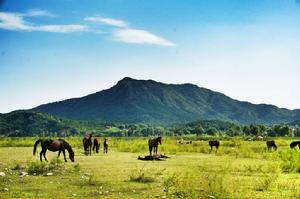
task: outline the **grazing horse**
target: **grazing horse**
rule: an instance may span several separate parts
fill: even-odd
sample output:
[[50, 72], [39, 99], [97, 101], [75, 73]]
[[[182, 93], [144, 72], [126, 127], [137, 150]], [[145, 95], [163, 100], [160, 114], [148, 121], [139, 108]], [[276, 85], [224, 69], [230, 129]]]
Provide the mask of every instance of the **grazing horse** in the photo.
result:
[[154, 154], [157, 155], [158, 144], [161, 144], [162, 138], [163, 137], [156, 137], [158, 138], [150, 139], [149, 138], [148, 143], [150, 156], [152, 156], [152, 148], [154, 148]]
[[295, 141], [290, 144], [290, 148], [293, 148], [297, 146], [297, 144], [300, 149], [300, 147], [299, 143], [300, 145], [300, 141]]
[[269, 151], [273, 149], [273, 147], [276, 152], [277, 149], [277, 145], [276, 145], [274, 140], [271, 140], [266, 142], [267, 148]]
[[103, 146], [104, 144], [104, 153], [108, 153], [108, 141], [105, 137], [104, 141]]
[[216, 153], [220, 145], [220, 142], [216, 140], [213, 141], [209, 141], [209, 145], [211, 149], [210, 152], [212, 151], [214, 145], [216, 148]]
[[59, 151], [58, 156], [59, 157], [61, 152], [63, 152], [65, 162], [67, 162], [65, 154], [65, 150], [67, 150], [69, 154], [69, 157], [72, 162], [74, 162], [74, 153], [71, 146], [64, 140], [63, 139], [53, 140], [49, 139], [45, 139], [45, 140], [40, 139], [36, 141], [34, 145], [33, 154], [34, 156], [36, 153], [36, 149], [38, 144], [41, 143], [42, 151], [41, 149], [40, 156], [40, 161], [42, 161], [42, 154], [44, 157], [45, 161], [48, 161], [46, 157], [46, 153], [47, 149], [50, 151], [54, 152]]
[[85, 135], [85, 136], [82, 141], [83, 143], [84, 151], [87, 156], [89, 154], [91, 157], [92, 142], [92, 134], [89, 134]]
[[95, 138], [93, 142], [93, 149], [92, 149], [94, 152], [96, 148], [96, 153], [99, 153], [100, 145], [100, 140], [97, 138]]

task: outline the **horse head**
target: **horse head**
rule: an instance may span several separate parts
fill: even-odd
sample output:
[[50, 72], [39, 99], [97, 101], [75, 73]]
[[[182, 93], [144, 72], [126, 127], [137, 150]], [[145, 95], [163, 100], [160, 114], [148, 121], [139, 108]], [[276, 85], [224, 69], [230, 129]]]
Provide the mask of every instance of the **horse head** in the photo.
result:
[[75, 155], [73, 151], [69, 151], [69, 157], [72, 162], [76, 161], [75, 160], [74, 157]]
[[161, 146], [162, 142], [162, 137], [160, 135], [157, 139], [157, 141]]

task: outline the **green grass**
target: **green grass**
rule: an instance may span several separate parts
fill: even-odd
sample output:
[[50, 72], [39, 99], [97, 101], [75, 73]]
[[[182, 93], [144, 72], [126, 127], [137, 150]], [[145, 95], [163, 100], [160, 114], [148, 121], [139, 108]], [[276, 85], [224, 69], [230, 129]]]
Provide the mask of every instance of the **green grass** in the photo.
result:
[[[57, 159], [57, 153], [47, 152], [49, 163], [39, 163], [39, 157], [32, 155], [33, 138], [7, 140], [3, 138], [0, 142], [0, 172], [6, 172], [6, 177], [0, 177], [0, 198], [114, 198], [250, 198], [300, 198], [300, 180], [299, 176], [300, 160], [300, 149], [292, 150], [287, 147], [291, 140], [283, 139], [276, 140], [279, 147], [277, 152], [266, 152], [265, 147], [265, 142], [261, 141], [250, 142], [236, 139], [221, 141], [220, 151], [210, 153], [207, 141], [195, 141], [190, 145], [178, 145], [174, 138], [167, 138], [163, 140], [163, 145], [159, 147], [159, 152], [165, 153], [171, 157], [165, 161], [141, 161], [137, 160], [138, 155], [147, 155], [147, 145], [146, 138], [124, 139], [110, 139], [110, 150], [108, 154], [103, 154], [102, 147], [99, 155], [84, 156], [81, 145], [81, 138], [67, 138], [75, 150], [75, 162], [63, 162], [63, 158]], [[22, 171], [29, 172], [29, 176], [23, 177], [19, 175]], [[46, 176], [50, 172], [54, 175]], [[7, 143], [12, 144], [7, 147]]]

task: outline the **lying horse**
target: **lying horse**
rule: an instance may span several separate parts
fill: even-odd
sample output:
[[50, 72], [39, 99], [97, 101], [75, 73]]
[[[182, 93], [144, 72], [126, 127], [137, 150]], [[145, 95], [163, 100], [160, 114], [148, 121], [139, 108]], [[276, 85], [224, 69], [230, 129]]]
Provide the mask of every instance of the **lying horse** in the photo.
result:
[[168, 156], [160, 154], [156, 154], [158, 155], [149, 156], [149, 155], [144, 157], [138, 156], [138, 158], [136, 159], [141, 160], [156, 160], [160, 161], [165, 160], [161, 158], [170, 158]]
[[297, 146], [297, 144], [300, 149], [300, 147], [299, 143], [300, 145], [300, 141], [295, 141], [290, 144], [290, 148], [293, 148]]
[[96, 148], [96, 153], [99, 153], [100, 145], [100, 140], [97, 138], [95, 138], [93, 142], [93, 149], [92, 149], [94, 152]]
[[271, 140], [266, 142], [267, 148], [269, 151], [273, 149], [276, 151], [277, 149], [277, 145], [276, 145], [274, 140]]
[[150, 139], [149, 138], [148, 143], [150, 156], [152, 156], [152, 148], [154, 148], [154, 154], [157, 155], [158, 144], [161, 144], [162, 138], [163, 137], [156, 137], [158, 138]]
[[216, 140], [213, 141], [209, 141], [209, 145], [211, 149], [210, 152], [213, 150], [213, 146], [217, 147], [216, 148], [216, 153], [220, 145], [220, 142]]
[[89, 154], [91, 157], [92, 142], [92, 134], [89, 134], [85, 135], [85, 136], [82, 141], [83, 143], [84, 151], [87, 156]]
[[61, 152], [63, 152], [65, 162], [67, 162], [65, 154], [65, 149], [68, 151], [70, 160], [73, 162], [74, 162], [74, 153], [71, 146], [64, 140], [62, 139], [54, 140], [48, 139], [44, 140], [40, 139], [36, 141], [34, 145], [33, 154], [34, 156], [36, 153], [36, 149], [38, 144], [41, 143], [42, 150], [40, 153], [40, 161], [42, 161], [42, 154], [44, 157], [45, 161], [48, 161], [46, 157], [46, 153], [47, 149], [50, 151], [54, 152], [59, 151], [58, 156], [59, 157]]

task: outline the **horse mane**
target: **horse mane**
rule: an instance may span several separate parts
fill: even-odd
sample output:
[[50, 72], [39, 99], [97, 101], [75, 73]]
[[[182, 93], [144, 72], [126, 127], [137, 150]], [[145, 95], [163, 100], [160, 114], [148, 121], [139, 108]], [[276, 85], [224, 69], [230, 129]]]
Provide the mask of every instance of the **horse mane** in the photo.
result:
[[66, 148], [69, 153], [73, 153], [74, 155], [74, 152], [70, 144], [63, 139], [59, 138], [61, 139], [57, 139], [63, 142], [65, 148], [65, 150]]

